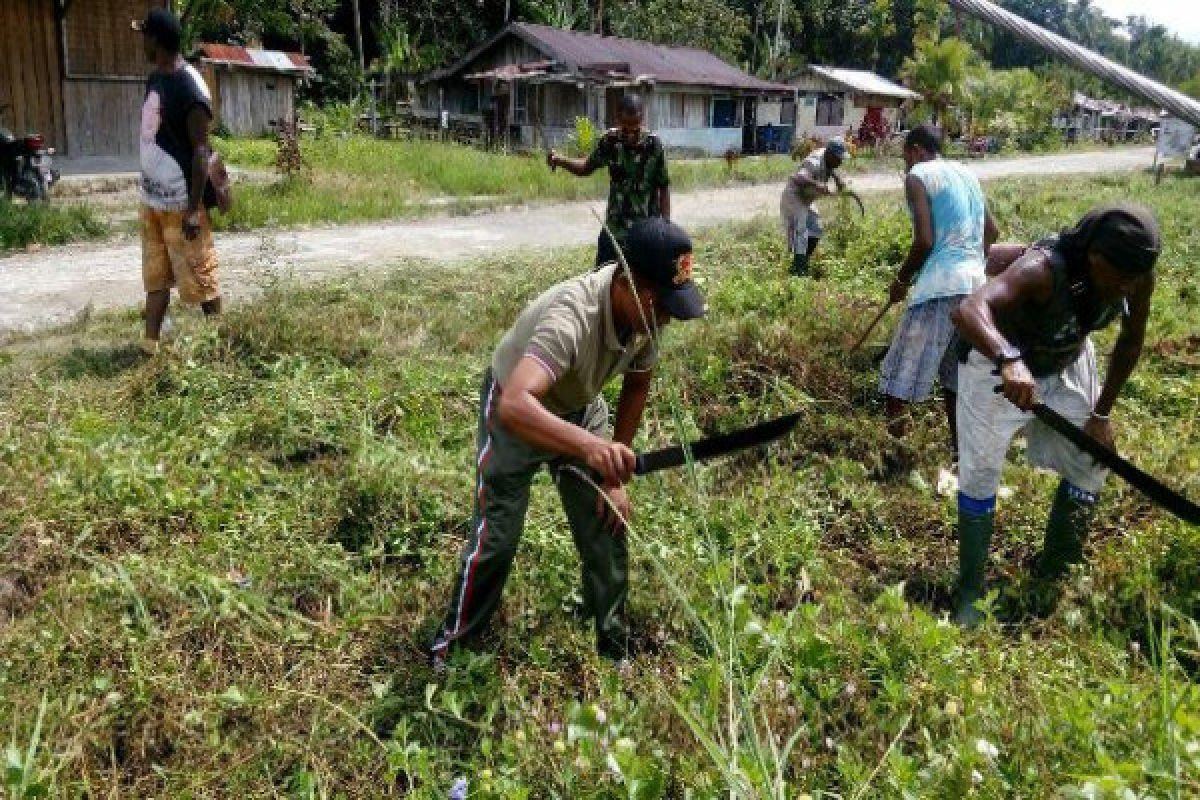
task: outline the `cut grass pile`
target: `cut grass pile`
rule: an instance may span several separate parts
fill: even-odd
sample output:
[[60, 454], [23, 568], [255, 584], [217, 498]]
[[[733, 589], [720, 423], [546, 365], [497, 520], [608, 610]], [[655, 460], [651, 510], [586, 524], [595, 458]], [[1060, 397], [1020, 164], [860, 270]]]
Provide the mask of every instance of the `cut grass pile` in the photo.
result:
[[109, 227], [92, 209], [80, 205], [36, 204], [12, 203], [0, 197], [0, 251], [27, 247], [31, 245], [57, 245], [75, 241], [101, 239], [109, 233]]
[[[956, 561], [953, 502], [928, 488], [946, 459], [937, 407], [921, 408], [899, 472], [883, 429], [870, 352], [846, 358], [846, 341], [871, 315], [908, 237], [897, 197], [871, 199], [867, 223], [847, 215], [831, 224], [820, 281], [790, 281], [773, 219], [701, 235], [697, 260], [712, 308], [707, 321], [671, 327], [640, 446], [649, 447], [802, 408], [806, 415], [795, 436], [762, 452], [635, 482], [631, 611], [638, 653], [625, 673], [596, 658], [578, 612], [576, 557], [552, 488], [540, 479], [501, 613], [477, 651], [456, 654], [443, 681], [426, 667], [424, 649], [444, 608], [469, 515], [477, 393], [488, 352], [523, 302], [556, 280], [586, 270], [591, 251], [507, 258], [457, 268], [406, 262], [384, 280], [277, 289], [212, 326], [184, 317], [171, 354], [147, 363], [133, 354], [134, 314], [112, 315], [6, 348], [0, 360], [0, 729], [11, 732], [8, 795], [171, 797], [446, 797], [457, 776], [468, 778], [471, 798], [718, 798], [753, 798], [1192, 797], [1200, 791], [1200, 537], [1115, 480], [1106, 492], [1087, 567], [1069, 580], [1057, 610], [1041, 609], [1026, 580], [1055, 481], [1023, 466], [1016, 447], [992, 559], [992, 621], [968, 634], [943, 621]], [[1157, 208], [1168, 240], [1146, 358], [1117, 411], [1126, 454], [1195, 497], [1200, 495], [1200, 305], [1191, 270], [1200, 246], [1197, 185], [1123, 178], [1000, 183], [989, 188], [1006, 239], [1029, 240], [1068, 223], [1092, 203], [1132, 196]]]

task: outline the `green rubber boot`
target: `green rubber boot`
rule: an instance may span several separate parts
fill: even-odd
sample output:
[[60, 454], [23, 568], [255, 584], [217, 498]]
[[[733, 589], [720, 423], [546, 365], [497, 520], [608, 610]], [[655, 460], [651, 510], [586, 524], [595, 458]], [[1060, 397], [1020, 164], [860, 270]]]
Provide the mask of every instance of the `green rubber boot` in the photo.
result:
[[1044, 580], [1056, 580], [1064, 576], [1073, 564], [1081, 563], [1083, 559], [1083, 550], [1097, 498], [1094, 494], [1083, 491], [1063, 479], [1058, 486], [1048, 520], [1043, 548], [1035, 567], [1036, 576]]
[[795, 253], [793, 257], [792, 265], [789, 271], [790, 276], [801, 277], [808, 275], [809, 261], [809, 257], [805, 254]]
[[959, 548], [960, 570], [955, 611], [955, 622], [965, 628], [975, 628], [983, 619], [983, 615], [974, 604], [984, 596], [984, 580], [989, 548], [994, 526], [994, 513], [976, 514], [960, 509], [959, 514]]

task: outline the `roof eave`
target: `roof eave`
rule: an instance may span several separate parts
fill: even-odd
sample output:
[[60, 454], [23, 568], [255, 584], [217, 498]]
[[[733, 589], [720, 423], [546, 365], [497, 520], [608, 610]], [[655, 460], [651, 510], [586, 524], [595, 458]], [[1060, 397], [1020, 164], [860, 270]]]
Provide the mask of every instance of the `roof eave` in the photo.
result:
[[202, 64], [211, 64], [215, 66], [219, 66], [244, 69], [249, 71], [262, 72], [300, 76], [308, 76], [315, 75], [316, 71], [314, 68], [283, 68], [267, 66], [226, 59], [218, 59], [203, 57], [199, 59]]

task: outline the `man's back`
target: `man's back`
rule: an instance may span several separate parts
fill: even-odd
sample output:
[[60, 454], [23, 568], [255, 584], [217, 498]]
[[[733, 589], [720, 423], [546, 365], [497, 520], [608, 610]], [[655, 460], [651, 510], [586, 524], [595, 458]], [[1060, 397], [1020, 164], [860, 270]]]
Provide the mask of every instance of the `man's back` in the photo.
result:
[[787, 183], [787, 191], [798, 198], [805, 204], [810, 204], [816, 200], [818, 195], [809, 185], [801, 183], [798, 178], [803, 176], [820, 184], [828, 183], [830, 176], [830, 170], [826, 167], [825, 152], [824, 148], [815, 151], [805, 158], [798, 169], [789, 179]]
[[968, 294], [983, 284], [985, 277], [984, 246], [986, 203], [978, 179], [963, 165], [938, 158], [915, 165], [909, 173], [921, 182], [929, 202], [934, 234], [933, 248], [920, 272], [910, 300], [911, 305], [942, 297]]

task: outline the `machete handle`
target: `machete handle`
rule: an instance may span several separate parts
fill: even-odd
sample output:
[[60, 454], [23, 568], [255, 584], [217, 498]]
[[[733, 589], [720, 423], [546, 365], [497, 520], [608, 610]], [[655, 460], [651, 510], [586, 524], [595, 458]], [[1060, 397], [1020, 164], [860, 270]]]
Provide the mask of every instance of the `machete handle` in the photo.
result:
[[[1029, 413], [1034, 413], [1038, 407], [1044, 406], [1044, 403], [1035, 397], [1035, 401], [1034, 406], [1030, 409]], [[993, 394], [1003, 394], [1003, 385], [1002, 383], [995, 386], [993, 389]], [[995, 370], [992, 374], [998, 374], [999, 370]]]
[[636, 463], [634, 473], [635, 476], [641, 476], [647, 474], [645, 459], [642, 454], [636, 454]]

